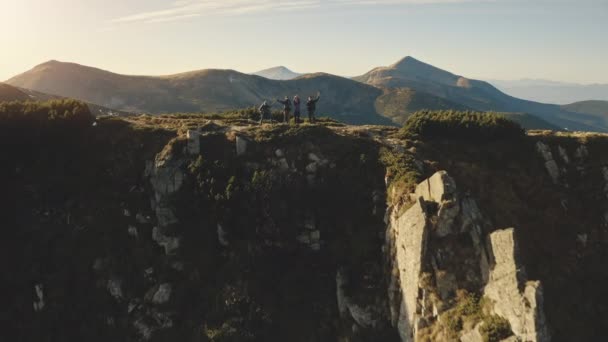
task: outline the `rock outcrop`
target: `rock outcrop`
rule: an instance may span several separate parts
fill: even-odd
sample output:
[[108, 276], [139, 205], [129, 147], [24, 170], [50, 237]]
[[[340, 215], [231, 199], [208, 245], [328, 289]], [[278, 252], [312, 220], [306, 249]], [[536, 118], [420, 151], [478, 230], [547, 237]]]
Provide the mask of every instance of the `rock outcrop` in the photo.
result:
[[543, 292], [539, 281], [526, 281], [526, 276], [518, 259], [518, 250], [513, 228], [493, 231], [488, 238], [488, 248], [491, 258], [491, 269], [488, 282], [484, 290], [484, 295], [492, 301], [494, 313], [507, 319], [515, 336], [524, 341], [534, 341], [542, 342], [550, 340], [543, 310]]
[[429, 231], [429, 220], [426, 213], [424, 202], [420, 199], [401, 216], [396, 210], [391, 216], [387, 235], [388, 241], [392, 251], [392, 277], [389, 287], [389, 300], [391, 304], [391, 313], [393, 325], [397, 328], [402, 341], [413, 341], [420, 315], [420, 290], [419, 286]]
[[[438, 323], [441, 313], [450, 309], [458, 289], [484, 288], [483, 294], [494, 302], [493, 313], [508, 320], [516, 337], [526, 341], [548, 341], [548, 331], [543, 312], [543, 293], [539, 282], [526, 282], [525, 275], [517, 261], [517, 253], [513, 229], [495, 231], [489, 235], [487, 245], [483, 243], [483, 232], [491, 229], [491, 225], [483, 216], [475, 200], [459, 192], [453, 179], [444, 171], [440, 171], [419, 184], [411, 196], [413, 203], [407, 210], [392, 208], [389, 219], [386, 238], [389, 254], [389, 263], [392, 267], [392, 277], [389, 286], [392, 320], [403, 342], [416, 341], [418, 331]], [[479, 334], [478, 330], [463, 333], [463, 340], [474, 340]]]
[[554, 159], [550, 146], [544, 143], [539, 141], [536, 145], [536, 151], [543, 157], [545, 167], [553, 182], [553, 183], [558, 184], [560, 176], [560, 171], [558, 165]]

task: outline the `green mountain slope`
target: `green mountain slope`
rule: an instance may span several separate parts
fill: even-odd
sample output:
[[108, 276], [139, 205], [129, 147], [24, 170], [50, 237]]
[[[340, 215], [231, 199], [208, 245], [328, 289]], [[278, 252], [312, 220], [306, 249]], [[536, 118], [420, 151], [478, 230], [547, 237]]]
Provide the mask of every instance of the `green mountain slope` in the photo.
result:
[[[588, 101], [583, 101], [574, 103], [567, 105], [563, 105], [562, 108], [567, 111], [577, 113], [581, 115], [586, 117], [591, 116], [595, 120], [601, 121], [606, 125], [608, 125], [608, 101], [592, 100]], [[593, 120], [587, 120], [587, 122], [591, 122]]]
[[570, 112], [557, 105], [544, 104], [518, 99], [505, 94], [486, 82], [466, 78], [435, 67], [417, 60], [411, 57], [407, 57], [392, 65], [376, 68], [361, 76], [352, 79], [381, 88], [411, 88], [421, 92], [430, 94], [475, 110], [486, 111], [528, 113], [536, 116], [558, 127], [573, 130], [602, 131], [608, 131], [608, 126], [603, 120], [590, 115]]
[[399, 124], [403, 124], [412, 113], [422, 110], [441, 110], [445, 109], [466, 110], [470, 108], [436, 96], [420, 92], [410, 88], [396, 88], [394, 89], [385, 89], [384, 93], [376, 99], [376, 110], [383, 115], [389, 118]]

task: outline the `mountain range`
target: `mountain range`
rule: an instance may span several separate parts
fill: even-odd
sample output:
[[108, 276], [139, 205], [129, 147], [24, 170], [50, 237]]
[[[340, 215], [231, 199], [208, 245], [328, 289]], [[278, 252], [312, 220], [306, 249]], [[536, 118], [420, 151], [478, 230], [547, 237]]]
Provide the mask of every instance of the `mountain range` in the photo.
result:
[[608, 84], [581, 84], [532, 79], [524, 79], [522, 80], [490, 80], [489, 82], [495, 86], [500, 90], [512, 96], [520, 98], [544, 103], [567, 104], [590, 100], [599, 100], [608, 101]]
[[[74, 98], [103, 107], [136, 113], [143, 112], [154, 114], [177, 112], [219, 112], [259, 105], [264, 100], [270, 100], [298, 94], [302, 97], [322, 93], [322, 100], [319, 104], [319, 114], [329, 116], [350, 124], [401, 124], [414, 112], [422, 109], [437, 110], [448, 109], [502, 112], [529, 128], [563, 129], [608, 132], [608, 121], [605, 116], [592, 113], [574, 111], [570, 108], [519, 99], [505, 94], [487, 82], [470, 79], [439, 69], [409, 56], [389, 66], [376, 68], [363, 75], [351, 79], [324, 73], [298, 75], [284, 67], [271, 68], [257, 73], [267, 77], [246, 74], [233, 70], [207, 69], [166, 76], [139, 76], [123, 75], [79, 64], [49, 61], [10, 79], [5, 83], [19, 88], [64, 97]], [[281, 77], [288, 80], [269, 79]]]

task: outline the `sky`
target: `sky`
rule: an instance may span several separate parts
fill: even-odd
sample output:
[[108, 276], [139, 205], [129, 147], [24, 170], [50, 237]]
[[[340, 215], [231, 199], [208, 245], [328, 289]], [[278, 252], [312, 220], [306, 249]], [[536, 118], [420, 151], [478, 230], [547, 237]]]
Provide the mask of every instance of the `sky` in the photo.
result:
[[206, 68], [235, 69], [247, 73], [282, 64], [297, 72], [313, 72], [322, 71], [344, 76], [360, 75], [377, 66], [389, 65], [406, 56], [410, 56], [454, 73], [471, 78], [512, 80], [525, 78], [580, 83], [608, 83], [608, 0], [257, 0], [0, 0], [0, 80], [4, 80], [51, 59], [88, 65], [123, 74], [164, 75]]

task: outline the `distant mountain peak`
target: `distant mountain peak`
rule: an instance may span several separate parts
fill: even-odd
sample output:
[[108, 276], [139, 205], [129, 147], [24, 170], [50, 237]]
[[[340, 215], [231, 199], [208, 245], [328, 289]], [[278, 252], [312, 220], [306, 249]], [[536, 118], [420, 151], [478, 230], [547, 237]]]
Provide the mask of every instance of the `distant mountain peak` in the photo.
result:
[[422, 66], [429, 66], [431, 65], [425, 63], [410, 56], [406, 56], [390, 66], [391, 68], [402, 69], [411, 67]]
[[281, 65], [282, 66], [278, 66], [258, 71], [252, 74], [274, 80], [290, 80], [298, 77], [302, 75], [293, 71], [286, 67]]

